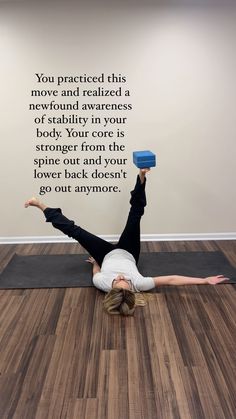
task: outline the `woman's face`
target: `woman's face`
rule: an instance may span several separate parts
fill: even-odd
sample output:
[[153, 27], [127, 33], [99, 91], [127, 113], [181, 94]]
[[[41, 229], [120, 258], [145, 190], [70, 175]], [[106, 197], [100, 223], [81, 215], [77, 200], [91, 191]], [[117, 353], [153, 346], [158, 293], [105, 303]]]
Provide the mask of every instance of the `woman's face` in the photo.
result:
[[122, 275], [118, 275], [113, 281], [112, 284], [112, 288], [121, 288], [130, 290], [132, 287], [131, 281], [127, 279]]

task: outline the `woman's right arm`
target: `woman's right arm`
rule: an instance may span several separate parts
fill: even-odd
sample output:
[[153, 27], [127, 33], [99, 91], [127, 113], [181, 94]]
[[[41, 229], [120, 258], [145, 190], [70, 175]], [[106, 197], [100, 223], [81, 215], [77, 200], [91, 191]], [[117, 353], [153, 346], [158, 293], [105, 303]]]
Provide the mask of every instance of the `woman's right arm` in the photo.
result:
[[223, 276], [225, 275], [220, 275], [203, 278], [196, 277], [192, 277], [176, 275], [172, 275], [168, 276], [160, 276], [152, 278], [154, 279], [155, 286], [168, 285], [180, 286], [181, 285], [202, 285], [207, 284], [212, 285], [216, 285], [224, 281], [228, 280], [230, 279]]

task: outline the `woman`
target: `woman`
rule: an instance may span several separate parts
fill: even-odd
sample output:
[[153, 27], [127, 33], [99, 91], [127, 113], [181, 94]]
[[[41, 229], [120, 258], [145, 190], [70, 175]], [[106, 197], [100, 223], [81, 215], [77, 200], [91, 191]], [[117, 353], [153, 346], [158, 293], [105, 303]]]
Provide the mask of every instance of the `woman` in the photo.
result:
[[136, 305], [139, 305], [137, 296], [140, 291], [146, 291], [161, 285], [176, 285], [209, 284], [214, 285], [228, 279], [221, 275], [204, 278], [198, 278], [173, 275], [169, 276], [149, 277], [143, 277], [139, 272], [137, 267], [140, 251], [140, 221], [146, 205], [146, 196], [145, 192], [146, 180], [146, 174], [150, 169], [146, 168], [140, 170], [134, 189], [131, 193], [131, 197], [130, 202], [131, 206], [126, 225], [117, 244], [112, 244], [88, 232], [75, 224], [63, 215], [60, 208], [49, 208], [34, 197], [25, 202], [25, 207], [33, 206], [38, 208], [43, 211], [47, 222], [51, 222], [53, 226], [79, 242], [88, 252], [91, 255], [88, 260], [93, 266], [93, 284], [98, 288], [107, 293], [104, 302], [104, 308], [108, 313], [112, 314], [133, 315]]

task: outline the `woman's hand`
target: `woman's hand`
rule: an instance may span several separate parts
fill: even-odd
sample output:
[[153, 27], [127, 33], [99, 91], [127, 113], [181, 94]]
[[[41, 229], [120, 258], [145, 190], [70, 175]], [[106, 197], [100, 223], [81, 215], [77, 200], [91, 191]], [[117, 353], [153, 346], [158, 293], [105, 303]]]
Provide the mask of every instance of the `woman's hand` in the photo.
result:
[[99, 272], [100, 272], [100, 267], [94, 258], [90, 256], [86, 261], [87, 262], [91, 264], [92, 264], [93, 268], [93, 275], [94, 275]]
[[224, 281], [226, 281], [230, 279], [231, 278], [228, 278], [223, 275], [216, 275], [218, 276], [213, 276], [205, 278], [207, 282], [207, 284], [212, 285], [216, 285]]
[[91, 263], [93, 266], [96, 262], [94, 258], [90, 256], [86, 261], [87, 262]]

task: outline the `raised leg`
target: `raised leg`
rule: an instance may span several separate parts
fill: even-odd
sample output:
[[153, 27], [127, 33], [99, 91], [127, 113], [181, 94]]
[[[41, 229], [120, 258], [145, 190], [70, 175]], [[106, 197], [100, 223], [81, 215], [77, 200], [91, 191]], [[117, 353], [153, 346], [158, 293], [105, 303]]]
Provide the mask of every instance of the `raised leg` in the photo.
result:
[[133, 255], [137, 263], [139, 258], [140, 250], [140, 224], [141, 218], [144, 213], [144, 209], [146, 205], [146, 195], [145, 193], [146, 179], [145, 175], [149, 169], [141, 169], [136, 181], [135, 188], [131, 193], [131, 197], [130, 202], [131, 206], [128, 217], [127, 222], [118, 242], [116, 247], [126, 250]]
[[116, 247], [112, 244], [87, 231], [79, 226], [75, 225], [74, 221], [70, 220], [62, 214], [61, 208], [52, 208], [48, 207], [35, 198], [32, 198], [25, 203], [25, 207], [32, 206], [36, 207], [42, 210], [46, 218], [46, 222], [51, 222], [54, 228], [58, 229], [66, 235], [73, 238], [79, 242], [97, 262], [101, 266], [104, 256]]

